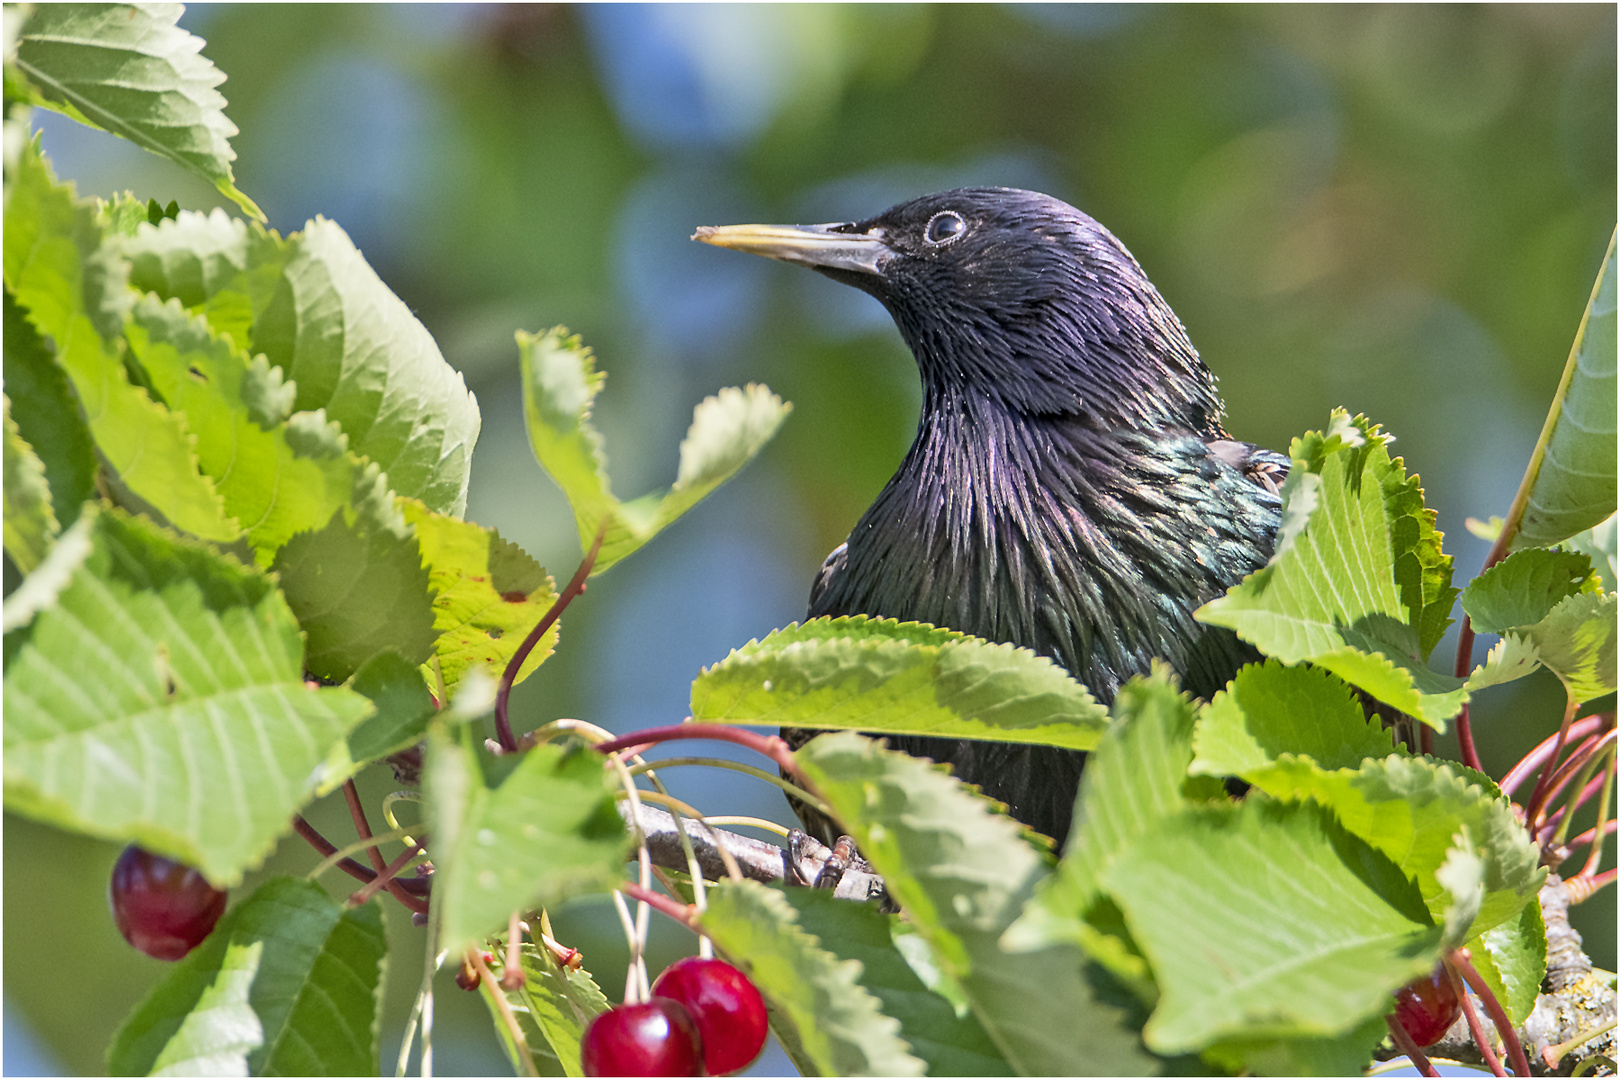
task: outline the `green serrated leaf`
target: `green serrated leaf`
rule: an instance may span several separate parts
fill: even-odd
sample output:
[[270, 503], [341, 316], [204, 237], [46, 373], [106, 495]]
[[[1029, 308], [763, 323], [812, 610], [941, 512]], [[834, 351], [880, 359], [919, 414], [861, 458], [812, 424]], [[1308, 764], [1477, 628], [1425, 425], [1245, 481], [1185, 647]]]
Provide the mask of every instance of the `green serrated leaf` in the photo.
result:
[[434, 908], [440, 921], [439, 942], [454, 951], [504, 924], [511, 912], [550, 905], [576, 893], [609, 888], [622, 869], [629, 842], [599, 755], [580, 749], [568, 751], [546, 744], [528, 751], [498, 786], [487, 787], [474, 754], [442, 730], [430, 731], [424, 780], [428, 796], [428, 825], [435, 865]]
[[1525, 629], [1524, 634], [1535, 644], [1539, 661], [1560, 678], [1571, 698], [1578, 702], [1588, 702], [1616, 690], [1616, 657], [1617, 607], [1615, 594], [1578, 593], [1562, 599], [1541, 623]]
[[112, 511], [94, 516], [92, 550], [52, 605], [6, 639], [4, 769], [6, 808], [72, 830], [116, 841], [131, 841], [194, 865], [217, 885], [231, 885], [269, 852], [293, 815], [324, 783], [346, 734], [371, 712], [369, 701], [347, 689], [305, 687], [298, 625], [269, 577], [211, 549]]
[[796, 759], [814, 788], [822, 794], [923, 937], [927, 939], [942, 969], [962, 987], [978, 1020], [1014, 1069], [1023, 1074], [1135, 1074], [1155, 1068], [1155, 1062], [1141, 1050], [1135, 1028], [1122, 1009], [1104, 1001], [1091, 982], [1079, 950], [1063, 943], [1017, 954], [1002, 946], [1001, 938], [1048, 872], [1048, 859], [1021, 826], [932, 763], [889, 751], [851, 732], [819, 736], [797, 752]]
[[1550, 411], [1509, 518], [1518, 525], [1509, 547], [1515, 548], [1552, 546], [1601, 522], [1615, 513], [1616, 493], [1616, 242], [1612, 237], [1575, 339]]
[[1440, 931], [1430, 924], [1415, 890], [1395, 866], [1340, 827], [1324, 808], [1308, 804], [1279, 804], [1252, 798], [1236, 806], [1190, 811], [1162, 819], [1104, 870], [1102, 886], [1119, 902], [1133, 936], [1150, 959], [1162, 996], [1142, 1036], [1159, 1053], [1197, 1051], [1230, 1039], [1333, 1038], [1350, 1032], [1386, 1010], [1391, 988], [1434, 967], [1440, 952]]
[[1464, 681], [1428, 669], [1423, 662], [1447, 626], [1456, 591], [1450, 584], [1451, 559], [1442, 553], [1432, 511], [1425, 509], [1417, 478], [1406, 476], [1402, 462], [1388, 456], [1388, 438], [1366, 420], [1335, 409], [1329, 434], [1309, 433], [1294, 441], [1292, 469], [1283, 490], [1284, 518], [1275, 553], [1269, 564], [1197, 612], [1200, 621], [1230, 628], [1268, 654], [1291, 665], [1307, 660], [1331, 671], [1375, 697], [1440, 729], [1469, 699]]
[[505, 994], [514, 1011], [529, 1022], [529, 1050], [541, 1075], [582, 1076], [580, 1045], [585, 1030], [593, 1018], [611, 1005], [587, 969], [561, 967], [550, 952], [525, 941], [522, 950], [522, 965], [525, 981], [521, 988]]
[[822, 946], [820, 940], [798, 924], [799, 914], [780, 892], [754, 882], [726, 880], [709, 888], [707, 909], [700, 917], [701, 926], [728, 960], [748, 975], [772, 1009], [772, 1023], [786, 1049], [803, 1063], [800, 1069], [810, 1075], [849, 1076], [921, 1076], [925, 1063], [914, 1056], [900, 1034], [900, 1022], [883, 1012], [882, 1002], [860, 984], [861, 965], [853, 960], [842, 960]]
[[[60, 536], [42, 562], [4, 600], [3, 629], [7, 635], [31, 622], [38, 613], [55, 603], [58, 596], [68, 585], [93, 550], [94, 520], [97, 511], [93, 506]], [[15, 639], [7, 637], [8, 663], [13, 640], [20, 644], [24, 637], [20, 635]]]
[[385, 650], [364, 663], [349, 682], [349, 687], [372, 702], [376, 711], [349, 734], [347, 744], [350, 760], [359, 765], [401, 750], [421, 740], [437, 711], [433, 698], [418, 667], [392, 650]]
[[53, 509], [44, 465], [30, 444], [24, 440], [12, 419], [10, 396], [0, 396], [3, 408], [4, 454], [4, 550], [19, 570], [26, 574], [36, 568], [45, 557], [60, 528]]
[[1559, 601], [1582, 590], [1591, 570], [1589, 559], [1582, 554], [1542, 549], [1528, 549], [1514, 553], [1482, 573], [1462, 591], [1461, 602], [1476, 632], [1497, 634], [1541, 622]]
[[1540, 904], [1534, 902], [1524, 905], [1517, 920], [1501, 924], [1467, 943], [1473, 964], [1507, 1012], [1514, 1026], [1522, 1025], [1534, 1009], [1546, 969], [1547, 935]]
[[1308, 758], [1327, 768], [1356, 767], [1366, 757], [1384, 757], [1396, 752], [1392, 737], [1377, 718], [1368, 718], [1351, 688], [1330, 672], [1306, 666], [1288, 667], [1274, 660], [1243, 668], [1226, 690], [1218, 693], [1200, 718], [1193, 744], [1197, 752], [1190, 771], [1203, 775], [1247, 777], [1250, 771], [1268, 766], [1285, 752]]
[[681, 448], [677, 479], [671, 488], [622, 503], [611, 491], [602, 439], [590, 421], [591, 408], [606, 376], [596, 370], [593, 353], [561, 326], [540, 335], [517, 334], [523, 378], [526, 423], [535, 457], [568, 498], [575, 515], [583, 549], [589, 549], [605, 519], [607, 527], [593, 573], [600, 573], [636, 550], [737, 472], [769, 441], [792, 408], [765, 387], [728, 388], [699, 404]]
[[98, 450], [117, 474], [120, 485], [183, 531], [225, 544], [240, 535], [209, 478], [200, 474], [192, 447], [193, 437], [182, 418], [152, 400], [145, 390], [130, 383], [115, 341], [109, 342], [96, 326], [109, 314], [92, 283], [91, 265], [105, 259], [92, 205], [75, 201], [70, 186], [56, 185], [35, 139], [25, 148], [9, 190], [5, 213], [4, 263], [6, 284], [39, 332], [54, 339], [57, 360], [73, 386]]
[[[555, 584], [537, 562], [493, 529], [431, 512], [418, 500], [402, 499], [399, 507], [416, 534], [433, 592], [434, 650], [446, 688], [453, 693], [468, 669], [479, 666], [498, 677], [528, 634], [556, 600]], [[554, 651], [559, 627], [555, 622], [526, 658], [514, 682], [522, 682]]]
[[380, 901], [345, 911], [314, 883], [282, 877], [272, 879], [230, 910], [213, 933], [171, 971], [125, 1021], [108, 1052], [109, 1071], [118, 1075], [375, 1075], [379, 1069], [378, 1022], [387, 949]]
[[1107, 725], [1107, 711], [1061, 667], [1030, 651], [923, 624], [856, 616], [813, 620], [776, 631], [733, 652], [724, 660], [704, 670], [693, 686], [691, 703], [693, 720], [748, 724], [775, 724], [1038, 743], [1081, 749], [1093, 748]]
[[37, 6], [22, 28], [15, 63], [35, 90], [32, 103], [58, 111], [80, 122], [120, 136], [201, 176], [250, 215], [264, 221], [264, 213], [235, 187], [231, 164], [236, 158], [228, 140], [239, 131], [224, 115], [225, 98], [215, 89], [226, 77], [199, 52], [204, 42], [176, 25], [184, 7], [178, 4], [54, 4]]
[[386, 478], [371, 464], [358, 475], [351, 501], [321, 529], [296, 535], [276, 554], [272, 566], [307, 638], [306, 668], [317, 677], [334, 682], [345, 680], [380, 651], [391, 650], [417, 664], [431, 656], [435, 637], [430, 579], [414, 534], [395, 505]]
[[1013, 1070], [971, 1012], [959, 1016], [951, 1002], [925, 985], [898, 948], [890, 926], [897, 920], [879, 912], [875, 903], [853, 903], [835, 898], [831, 890], [794, 888], [780, 894], [797, 910], [799, 925], [841, 960], [857, 960], [861, 965], [857, 983], [880, 1000], [883, 1013], [900, 1021], [900, 1034], [914, 1055], [923, 1061], [929, 1076], [1010, 1076]]
[[[277, 423], [265, 425], [264, 395], [286, 394], [262, 360], [256, 365], [227, 339], [215, 335], [204, 320], [190, 315], [175, 299], [164, 303], [148, 295], [135, 304], [125, 333], [132, 352], [167, 405], [186, 416], [202, 472], [212, 478], [228, 512], [242, 523], [260, 564], [269, 566], [277, 551], [298, 533], [323, 528], [349, 499], [363, 466], [351, 455], [301, 454]], [[259, 397], [260, 416], [249, 403], [250, 395]]]
[[13, 404], [13, 419], [21, 437], [29, 443], [43, 465], [50, 491], [52, 512], [63, 529], [77, 520], [82, 504], [94, 496], [97, 464], [90, 435], [66, 376], [8, 289], [5, 293], [3, 335], [5, 392]]
[[1326, 770], [1304, 759], [1283, 755], [1270, 768], [1253, 770], [1244, 777], [1266, 793], [1281, 799], [1311, 799], [1331, 809], [1345, 828], [1394, 860], [1417, 885], [1435, 922], [1443, 921], [1453, 899], [1437, 875], [1458, 835], [1465, 828], [1484, 864], [1485, 897], [1471, 928], [1458, 939], [1473, 937], [1512, 918], [1535, 894], [1545, 876], [1536, 847], [1514, 815], [1510, 805], [1484, 775], [1430, 759], [1396, 756], [1364, 762], [1358, 769]]
[[1188, 778], [1188, 766], [1193, 757], [1194, 707], [1167, 670], [1159, 666], [1150, 679], [1134, 678], [1117, 695], [1112, 709], [1116, 720], [1082, 772], [1070, 842], [1055, 874], [1043, 880], [1032, 901], [1009, 930], [1003, 944], [1018, 951], [1062, 941], [1078, 945], [1150, 1002], [1154, 994], [1145, 964], [1119, 923], [1110, 921], [1110, 911], [1094, 912], [1101, 900], [1097, 885], [1106, 866], [1160, 818], [1223, 793], [1219, 781]]
[[1562, 546], [1589, 556], [1602, 589], [1607, 592], [1616, 592], [1617, 566], [1617, 517], [1612, 515], [1597, 525], [1568, 539]]
[[1525, 637], [1509, 632], [1491, 648], [1484, 663], [1471, 673], [1467, 685], [1471, 692], [1523, 678], [1541, 667], [1539, 654], [1534, 644]]

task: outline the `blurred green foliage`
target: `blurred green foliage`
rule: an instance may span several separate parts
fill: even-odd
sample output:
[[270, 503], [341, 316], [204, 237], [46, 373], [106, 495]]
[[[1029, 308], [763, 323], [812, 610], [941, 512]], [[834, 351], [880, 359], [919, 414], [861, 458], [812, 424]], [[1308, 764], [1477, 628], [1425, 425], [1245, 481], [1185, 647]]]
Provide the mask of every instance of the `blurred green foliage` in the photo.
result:
[[[624, 497], [667, 483], [691, 406], [719, 386], [761, 380], [795, 404], [794, 416], [760, 463], [632, 562], [602, 579], [564, 621], [560, 651], [515, 697], [526, 727], [572, 715], [622, 728], [679, 720], [696, 666], [799, 616], [815, 569], [880, 489], [911, 437], [919, 397], [910, 361], [886, 318], [863, 298], [806, 273], [687, 243], [696, 224], [861, 219], [904, 197], [969, 182], [1038, 187], [1078, 205], [1121, 236], [1180, 315], [1222, 383], [1235, 435], [1279, 448], [1341, 406], [1382, 423], [1423, 483], [1465, 581], [1486, 553], [1461, 522], [1506, 510], [1552, 395], [1616, 216], [1616, 9], [1611, 5], [1482, 6], [472, 6], [221, 5], [191, 8], [184, 19], [226, 75], [238, 183], [285, 233], [319, 212], [339, 221], [466, 376], [485, 414], [467, 516], [512, 538], [562, 577], [579, 556], [572, 514], [532, 461], [523, 435], [515, 331], [566, 323], [593, 346], [610, 378], [596, 410]], [[159, 974], [159, 965], [122, 948], [101, 901], [115, 849], [5, 819], [5, 992], [65, 1070], [96, 1074], [112, 1028]], [[90, 195], [123, 189], [198, 209], [221, 203], [208, 185], [112, 139], [50, 118], [44, 144], [58, 171]], [[1548, 675], [1490, 693], [1474, 713], [1485, 762], [1499, 773], [1535, 742], [1563, 699]], [[441, 981], [436, 1068], [443, 1073], [504, 1070], [480, 1003]], [[624, 946], [605, 908], [586, 904], [561, 911], [556, 925], [612, 994], [621, 983]], [[387, 1064], [419, 971], [419, 932], [392, 911]], [[1595, 961], [1614, 967], [1614, 889], [1577, 914]], [[787, 813], [719, 788], [678, 793], [713, 811]], [[287, 843], [269, 869], [301, 873], [313, 860]], [[341, 807], [322, 806], [311, 816], [332, 835], [346, 835]], [[393, 779], [368, 775], [361, 788], [374, 806]], [[653, 966], [687, 943], [669, 933]]]

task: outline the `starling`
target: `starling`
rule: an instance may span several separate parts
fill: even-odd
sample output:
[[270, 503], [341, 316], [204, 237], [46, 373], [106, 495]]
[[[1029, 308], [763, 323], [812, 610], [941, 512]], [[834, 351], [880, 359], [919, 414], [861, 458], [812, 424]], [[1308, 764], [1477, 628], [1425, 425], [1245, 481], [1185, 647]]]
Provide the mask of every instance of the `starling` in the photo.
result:
[[[1056, 198], [1023, 190], [982, 186], [914, 198], [861, 222], [800, 226], [747, 225], [698, 229], [698, 241], [807, 266], [882, 301], [917, 361], [924, 392], [918, 432], [901, 466], [843, 544], [829, 555], [813, 585], [808, 616], [863, 614], [924, 622], [1031, 649], [1058, 662], [1107, 704], [1125, 681], [1162, 657], [1193, 693], [1207, 698], [1257, 655], [1229, 631], [1196, 623], [1193, 611], [1266, 563], [1271, 553], [1288, 459], [1227, 435], [1215, 380], [1192, 345], [1184, 327], [1124, 246], [1102, 224]], [[1011, 815], [1061, 845], [1068, 834], [1084, 754], [1052, 747], [892, 735], [891, 747], [951, 765], [956, 775], [1006, 804]], [[832, 844], [831, 823], [796, 806], [809, 832]], [[815, 732], [784, 730], [796, 746]]]

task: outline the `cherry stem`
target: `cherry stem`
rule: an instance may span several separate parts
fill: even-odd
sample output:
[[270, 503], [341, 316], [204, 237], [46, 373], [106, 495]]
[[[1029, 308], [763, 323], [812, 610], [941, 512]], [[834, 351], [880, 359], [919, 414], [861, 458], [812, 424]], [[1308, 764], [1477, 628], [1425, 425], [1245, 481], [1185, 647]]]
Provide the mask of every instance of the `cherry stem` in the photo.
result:
[[617, 886], [618, 890], [628, 897], [647, 904], [692, 930], [701, 933], [696, 923], [694, 909], [689, 905], [683, 904], [666, 895], [644, 887], [635, 882], [625, 881]]
[[1449, 954], [1448, 961], [1462, 977], [1484, 1005], [1506, 1048], [1509, 1060], [1516, 1074], [1522, 1077], [1529, 1077], [1530, 1073], [1524, 1050], [1512, 1023], [1504, 1008], [1489, 986], [1474, 968], [1464, 950], [1458, 949]]
[[1482, 1057], [1485, 1064], [1494, 1076], [1506, 1077], [1507, 1073], [1503, 1068], [1499, 1058], [1491, 1044], [1468, 993], [1457, 973], [1449, 964], [1444, 964], [1446, 975], [1458, 1000], [1472, 1038]]
[[605, 754], [634, 749], [639, 752], [661, 742], [688, 739], [706, 739], [733, 743], [752, 750], [772, 760], [803, 783], [803, 778], [787, 743], [778, 736], [766, 736], [727, 725], [688, 722], [645, 729], [595, 746], [596, 750]]
[[1542, 765], [1536, 784], [1526, 804], [1526, 821], [1533, 833], [1539, 829], [1539, 814], [1545, 803], [1549, 783], [1568, 740], [1577, 705], [1572, 696], [1567, 698], [1565, 713], [1552, 752]]
[[349, 903], [357, 908], [367, 902], [378, 892], [392, 883], [409, 862], [425, 849], [420, 841], [409, 847], [383, 869], [373, 880], [350, 896]]
[[[1601, 736], [1587, 741], [1579, 746], [1567, 759], [1554, 770], [1543, 791], [1539, 802], [1534, 799], [1526, 809], [1527, 821], [1536, 822], [1548, 803], [1558, 796], [1571, 780], [1594, 766], [1596, 757], [1613, 747], [1616, 741], [1617, 731], [1610, 729]], [[1543, 777], [1548, 775], [1544, 768]]]
[[484, 960], [480, 949], [476, 946], [468, 950], [467, 956], [495, 1007], [517, 1052], [513, 1056], [519, 1058], [525, 1076], [538, 1077], [538, 1072], [521, 1027], [514, 1015], [509, 1001]]
[[503, 751], [510, 754], [518, 749], [518, 743], [513, 734], [508, 715], [508, 700], [520, 670], [532, 650], [574, 599], [585, 591], [587, 580], [595, 564], [611, 518], [604, 517], [593, 542], [570, 581], [509, 660], [500, 680], [495, 707], [495, 718], [497, 738]]
[[[1500, 785], [1502, 792], [1511, 797], [1529, 775], [1544, 763], [1560, 737], [1555, 734], [1548, 737], [1518, 763], [1503, 778]], [[1584, 739], [1612, 718], [1606, 714], [1598, 714], [1584, 718], [1572, 725], [1568, 738], [1573, 739]]]
[[1580, 875], [1566, 880], [1565, 885], [1572, 904], [1582, 903], [1599, 890], [1615, 882], [1618, 868], [1611, 869], [1595, 876]]
[[1586, 785], [1577, 796], [1568, 800], [1554, 812], [1548, 815], [1535, 837], [1538, 843], [1546, 844], [1568, 812], [1577, 811], [1599, 793], [1610, 780], [1605, 776], [1593, 780]]
[[[343, 791], [360, 840], [371, 840], [373, 835], [366, 817], [356, 786], [352, 778], [344, 782]], [[379, 874], [384, 872], [386, 865], [379, 848], [375, 844], [367, 846], [366, 852], [374, 870]]]
[[[300, 815], [295, 815], [292, 822], [294, 830], [326, 858], [337, 852], [337, 847], [328, 841], [305, 819]], [[374, 880], [377, 875], [351, 858], [344, 857], [335, 865], [362, 882], [368, 883]]]
[[[1456, 728], [1461, 760], [1466, 766], [1484, 772], [1472, 734], [1469, 708], [1465, 702], [1456, 720]], [[1459, 632], [1454, 673], [1458, 678], [1467, 678], [1472, 671], [1472, 648], [1475, 636], [1469, 617], [1464, 613]], [[1427, 754], [1429, 747], [1425, 746], [1423, 751]], [[1425, 739], [1431, 746], [1433, 740]], [[1425, 725], [1425, 736], [1429, 732]]]
[[1411, 1060], [1412, 1064], [1423, 1076], [1436, 1077], [1441, 1075], [1391, 1012], [1385, 1018], [1393, 1041], [1397, 1049]]
[[508, 938], [503, 964], [504, 968], [500, 983], [502, 988], [508, 990], [517, 990], [525, 984], [526, 976], [522, 968], [521, 959], [522, 926], [518, 913], [514, 911], [509, 918]]

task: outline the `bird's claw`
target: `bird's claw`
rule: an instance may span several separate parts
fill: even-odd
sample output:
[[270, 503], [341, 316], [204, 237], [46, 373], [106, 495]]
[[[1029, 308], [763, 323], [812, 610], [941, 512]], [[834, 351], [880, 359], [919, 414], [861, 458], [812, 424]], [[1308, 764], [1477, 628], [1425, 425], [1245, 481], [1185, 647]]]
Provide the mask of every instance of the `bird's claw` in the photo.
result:
[[882, 903], [881, 910], [891, 913], [898, 910], [884, 890], [882, 878], [860, 854], [853, 838], [841, 835], [831, 849], [801, 830], [795, 829], [789, 833], [784, 853], [785, 879], [792, 885], [831, 890], [835, 896], [844, 899], [879, 899]]

